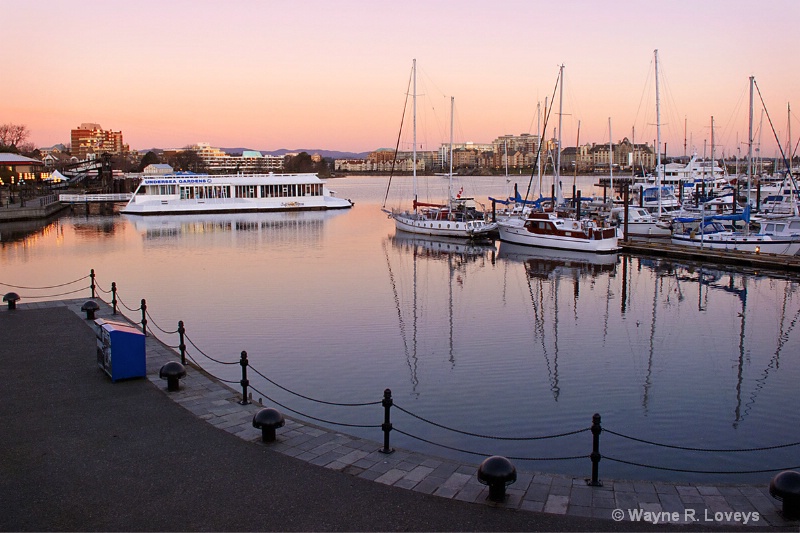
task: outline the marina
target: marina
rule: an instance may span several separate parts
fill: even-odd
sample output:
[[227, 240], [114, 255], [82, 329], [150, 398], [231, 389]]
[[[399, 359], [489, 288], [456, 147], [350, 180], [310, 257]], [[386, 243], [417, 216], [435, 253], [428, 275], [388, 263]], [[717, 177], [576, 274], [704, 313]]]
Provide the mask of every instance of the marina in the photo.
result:
[[[793, 414], [775, 407], [793, 390], [800, 368], [790, 355], [799, 348], [794, 326], [798, 308], [798, 283], [792, 271], [758, 267], [723, 266], [673, 253], [665, 246], [652, 244], [666, 256], [626, 247], [616, 253], [573, 257], [532, 247], [455, 243], [398, 232], [380, 209], [385, 177], [337, 179], [336, 189], [357, 204], [352, 210], [175, 217], [63, 216], [45, 227], [2, 241], [3, 280], [21, 286], [42, 286], [42, 281], [78, 277], [93, 267], [104, 291], [115, 281], [121, 302], [134, 309], [144, 297], [153, 323], [171, 331], [180, 319], [195, 345], [218, 360], [237, 364], [240, 351], [247, 350], [252, 365], [281, 385], [336, 402], [378, 401], [388, 387], [396, 403], [425, 418], [464, 431], [496, 436], [545, 435], [587, 427], [596, 412], [610, 430], [654, 441], [713, 450], [783, 445], [795, 441]], [[439, 431], [398, 415], [394, 426], [437, 445], [394, 433], [393, 446], [474, 462], [476, 456], [439, 446], [522, 458], [517, 467], [563, 475], [587, 475], [589, 461], [536, 461], [535, 457], [587, 454], [588, 441], [583, 437], [557, 444], [490, 441]], [[745, 472], [794, 465], [792, 447], [750, 454], [686, 454], [659, 450], [658, 461], [634, 443], [609, 436], [603, 441], [604, 456], [682, 470]], [[604, 478], [698, 482], [762, 482], [769, 474], [706, 474], [638, 467], [605, 459], [601, 473]], [[362, 415], [342, 407], [307, 405], [251, 375], [253, 386], [306, 415], [351, 424], [371, 422], [379, 413]], [[481, 196], [497, 195], [504, 185], [490, 176], [466, 182]], [[206, 362], [208, 372], [238, 383], [238, 365]], [[362, 438], [380, 439], [374, 430], [353, 428], [346, 431]], [[436, 176], [422, 181], [431, 188], [447, 186]], [[23, 301], [36, 301], [35, 294], [20, 290]]]

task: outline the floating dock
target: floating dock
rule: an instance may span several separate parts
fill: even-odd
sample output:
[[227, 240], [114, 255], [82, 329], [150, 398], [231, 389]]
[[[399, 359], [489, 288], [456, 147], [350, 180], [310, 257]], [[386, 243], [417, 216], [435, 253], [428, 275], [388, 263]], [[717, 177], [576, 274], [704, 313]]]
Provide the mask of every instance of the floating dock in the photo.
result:
[[769, 270], [774, 271], [800, 273], [800, 256], [791, 256], [735, 251], [726, 251], [706, 249], [674, 245], [664, 240], [641, 240], [627, 239], [619, 242], [623, 252], [651, 256], [658, 256], [702, 262], [742, 266], [756, 270]]

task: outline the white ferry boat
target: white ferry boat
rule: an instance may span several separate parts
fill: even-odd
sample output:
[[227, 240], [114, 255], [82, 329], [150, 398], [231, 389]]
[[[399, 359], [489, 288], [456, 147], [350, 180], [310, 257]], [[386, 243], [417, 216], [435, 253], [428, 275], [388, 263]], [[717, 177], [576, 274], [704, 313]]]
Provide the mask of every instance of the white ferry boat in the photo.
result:
[[315, 174], [270, 174], [233, 175], [173, 174], [143, 179], [124, 208], [119, 211], [126, 214], [147, 215], [283, 211], [341, 209], [350, 208], [353, 204], [350, 200], [337, 198], [333, 194]]

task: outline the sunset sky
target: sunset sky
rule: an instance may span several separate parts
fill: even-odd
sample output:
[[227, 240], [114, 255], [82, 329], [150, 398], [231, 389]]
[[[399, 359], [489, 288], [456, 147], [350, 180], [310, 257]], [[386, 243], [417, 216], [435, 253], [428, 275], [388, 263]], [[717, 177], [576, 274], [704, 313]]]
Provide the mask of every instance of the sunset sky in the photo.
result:
[[[799, 0], [671, 0], [666, 2], [567, 0], [447, 1], [315, 0], [311, 1], [113, 0], [0, 0], [4, 54], [3, 82], [0, 86], [0, 123], [26, 124], [37, 147], [69, 142], [69, 131], [85, 121], [99, 123], [104, 129], [121, 130], [131, 149], [179, 147], [201, 141], [220, 147], [242, 147], [264, 150], [307, 148], [362, 152], [396, 144], [413, 58], [418, 63], [419, 110], [419, 143], [430, 150], [449, 139], [449, 96], [456, 98], [455, 142], [487, 143], [504, 134], [537, 133], [537, 104], [552, 96], [560, 63], [565, 65], [562, 144], [608, 143], [610, 117], [614, 142], [626, 137], [651, 144], [656, 137], [653, 50], [659, 49], [662, 137], [670, 156], [683, 154], [684, 137], [702, 156], [704, 140], [710, 149], [712, 115], [717, 154], [747, 153], [748, 77], [754, 75], [782, 144], [788, 141], [787, 105], [791, 105], [793, 145], [800, 134], [800, 69], [798, 65], [800, 5]], [[764, 157], [777, 154], [772, 131], [765, 116], [761, 136]], [[761, 103], [756, 92], [755, 127], [761, 124]], [[557, 119], [552, 116], [547, 131], [551, 136]]]

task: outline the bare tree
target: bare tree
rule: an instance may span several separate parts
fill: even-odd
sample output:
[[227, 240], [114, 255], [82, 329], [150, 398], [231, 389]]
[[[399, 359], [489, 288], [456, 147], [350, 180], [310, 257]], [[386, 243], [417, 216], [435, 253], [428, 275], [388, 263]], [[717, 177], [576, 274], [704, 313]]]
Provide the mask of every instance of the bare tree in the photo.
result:
[[26, 142], [30, 136], [30, 131], [26, 125], [18, 125], [10, 123], [0, 125], [0, 148], [9, 147], [15, 147], [19, 148], [23, 145], [27, 146]]

